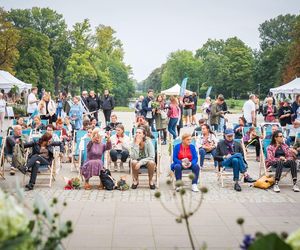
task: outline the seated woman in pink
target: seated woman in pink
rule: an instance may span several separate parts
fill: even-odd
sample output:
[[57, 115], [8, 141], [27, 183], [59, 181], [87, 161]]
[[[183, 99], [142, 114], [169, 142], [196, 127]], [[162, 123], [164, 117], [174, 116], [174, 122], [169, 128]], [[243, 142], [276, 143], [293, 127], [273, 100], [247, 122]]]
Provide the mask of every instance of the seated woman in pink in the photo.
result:
[[99, 176], [100, 172], [104, 167], [103, 164], [102, 157], [105, 151], [111, 149], [111, 142], [109, 137], [107, 137], [107, 142], [102, 144], [102, 140], [104, 133], [102, 134], [99, 128], [95, 128], [92, 133], [91, 137], [91, 141], [87, 144], [87, 160], [81, 168], [81, 174], [84, 176], [85, 180], [85, 184], [84, 189], [88, 190], [92, 189], [89, 183], [89, 179], [94, 176]]

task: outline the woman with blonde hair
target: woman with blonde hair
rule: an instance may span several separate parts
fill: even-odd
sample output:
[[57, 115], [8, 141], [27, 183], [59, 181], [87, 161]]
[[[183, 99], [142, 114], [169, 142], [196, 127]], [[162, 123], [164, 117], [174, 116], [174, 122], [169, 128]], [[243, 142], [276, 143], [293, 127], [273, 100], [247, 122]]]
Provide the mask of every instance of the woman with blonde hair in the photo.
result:
[[88, 190], [92, 189], [89, 183], [89, 179], [93, 176], [99, 176], [100, 172], [100, 171], [104, 169], [104, 165], [102, 159], [102, 157], [105, 151], [111, 149], [111, 141], [109, 135], [107, 138], [107, 142], [103, 144], [102, 140], [104, 135], [104, 132], [99, 129], [101, 128], [96, 128], [92, 131], [91, 140], [87, 145], [87, 159], [83, 166], [81, 168], [81, 174], [84, 176], [85, 180], [85, 184], [84, 189]]
[[49, 120], [49, 124], [51, 124], [56, 121], [56, 106], [55, 102], [51, 99], [51, 97], [50, 93], [45, 92], [41, 100], [38, 105], [38, 109], [40, 116], [42, 120]]
[[265, 121], [268, 122], [276, 122], [277, 120], [277, 118], [276, 118], [278, 114], [277, 108], [274, 104], [273, 106], [273, 99], [272, 97], [268, 97], [266, 100], [266, 104], [263, 109], [263, 116], [265, 117]]

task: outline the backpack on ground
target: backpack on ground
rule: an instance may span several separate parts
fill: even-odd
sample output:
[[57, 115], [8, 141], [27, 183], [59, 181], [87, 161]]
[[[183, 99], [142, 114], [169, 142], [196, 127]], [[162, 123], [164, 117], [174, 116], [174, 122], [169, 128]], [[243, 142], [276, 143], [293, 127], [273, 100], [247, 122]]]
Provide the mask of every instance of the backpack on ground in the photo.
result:
[[115, 186], [115, 184], [114, 180], [111, 176], [111, 173], [109, 169], [105, 169], [100, 171], [100, 178], [101, 182], [106, 190], [113, 190]]
[[272, 186], [275, 182], [275, 178], [272, 176], [268, 176], [264, 175], [254, 182], [254, 187], [262, 189], [267, 189]]
[[13, 150], [12, 165], [14, 167], [20, 169], [18, 168], [23, 168], [26, 164], [25, 154], [25, 150], [24, 145], [22, 141], [19, 142], [21, 143], [16, 143]]

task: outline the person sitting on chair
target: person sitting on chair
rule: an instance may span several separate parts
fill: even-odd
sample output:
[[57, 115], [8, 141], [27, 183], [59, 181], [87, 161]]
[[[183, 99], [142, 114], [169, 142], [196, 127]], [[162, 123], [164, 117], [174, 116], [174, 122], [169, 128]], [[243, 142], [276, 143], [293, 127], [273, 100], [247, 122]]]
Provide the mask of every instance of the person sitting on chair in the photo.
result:
[[246, 163], [244, 159], [244, 155], [242, 147], [240, 143], [236, 141], [234, 141], [234, 133], [233, 129], [226, 129], [224, 135], [225, 133], [225, 140], [220, 141], [217, 146], [215, 160], [217, 160], [221, 166], [222, 167], [231, 167], [233, 168], [233, 172], [234, 188], [237, 192], [242, 190], [239, 184], [239, 173], [242, 173], [244, 176], [244, 182], [250, 182], [248, 183], [256, 182], [248, 175], [247, 170]]
[[33, 190], [37, 176], [37, 175], [40, 165], [46, 165], [51, 166], [52, 161], [54, 157], [53, 156], [53, 151], [55, 146], [59, 146], [60, 147], [60, 151], [63, 152], [64, 148], [62, 142], [51, 142], [52, 138], [52, 136], [50, 133], [46, 132], [38, 141], [34, 141], [28, 142], [24, 144], [24, 148], [28, 148], [30, 147], [32, 148], [32, 152], [29, 156], [29, 158], [27, 162], [26, 167], [18, 169], [24, 174], [29, 170], [31, 171], [30, 179], [29, 183], [25, 186], [25, 191]]
[[117, 117], [116, 114], [112, 114], [111, 117], [111, 122], [109, 123], [108, 124], [105, 129], [107, 130], [105, 131], [111, 131], [115, 130], [117, 125], [121, 124], [121, 123], [117, 121]]
[[123, 169], [123, 163], [126, 162], [127, 159], [129, 155], [130, 142], [130, 138], [126, 135], [124, 133], [124, 126], [121, 124], [120, 124], [116, 126], [116, 134], [111, 137], [112, 148], [110, 151], [110, 157], [111, 159], [114, 163], [115, 170], [117, 170], [117, 159], [120, 158], [121, 160], [121, 162], [119, 168], [122, 169]]
[[39, 116], [35, 116], [34, 118], [34, 122], [32, 126], [32, 129], [36, 132], [40, 132], [42, 130], [46, 130], [46, 126], [41, 122], [41, 118]]
[[90, 120], [90, 125], [92, 128], [93, 129], [99, 126], [98, 125], [97, 123], [98, 123], [95, 117], [91, 117]]
[[155, 170], [156, 166], [155, 159], [155, 149], [153, 144], [150, 138], [147, 138], [145, 129], [141, 127], [139, 127], [136, 131], [135, 138], [134, 136], [134, 141], [131, 146], [132, 169], [133, 181], [131, 188], [134, 189], [138, 188], [139, 183], [138, 179], [139, 171], [141, 167], [147, 167], [148, 171], [149, 179], [149, 183], [150, 189], [155, 189], [155, 185], [153, 182], [153, 177]]
[[21, 129], [26, 129], [28, 127], [26, 123], [24, 122], [24, 118], [20, 117], [17, 121], [17, 125], [19, 125], [23, 128]]
[[95, 128], [92, 133], [91, 137], [91, 141], [87, 144], [87, 159], [83, 166], [82, 165], [80, 170], [85, 179], [85, 184], [84, 189], [88, 190], [92, 189], [89, 183], [89, 179], [93, 176], [99, 176], [100, 170], [104, 170], [104, 165], [102, 159], [102, 157], [106, 150], [110, 150], [111, 148], [111, 141], [109, 136], [108, 134], [106, 143], [101, 142], [105, 133], [99, 129], [101, 128]]
[[272, 136], [271, 142], [267, 149], [267, 153], [266, 166], [268, 170], [272, 167], [276, 168], [275, 177], [275, 183], [273, 188], [274, 192], [280, 192], [279, 183], [283, 169], [284, 168], [290, 168], [293, 182], [293, 188], [292, 188], [294, 192], [300, 192], [299, 188], [297, 184], [297, 164], [293, 157], [293, 154], [288, 145], [284, 143], [283, 138], [283, 133], [280, 131], [276, 131]]
[[[8, 136], [6, 139], [6, 144], [4, 150], [5, 155], [6, 159], [11, 162], [12, 160], [14, 148], [15, 145], [20, 142], [22, 135], [22, 128], [20, 125], [16, 125], [13, 130], [14, 132], [12, 136]], [[11, 175], [15, 175], [15, 170], [16, 170], [15, 166], [11, 165], [10, 174]]]
[[[192, 138], [190, 134], [186, 133], [182, 135], [182, 142], [174, 146], [173, 157], [173, 162], [171, 166], [171, 170], [175, 172], [176, 181], [181, 180], [182, 178], [182, 170], [185, 169], [191, 169], [194, 175], [194, 177], [192, 181], [192, 191], [195, 192], [199, 192], [197, 185], [200, 169], [197, 163], [198, 161], [198, 154], [196, 148], [192, 143]], [[176, 191], [179, 191], [179, 188], [176, 188]]]
[[[203, 124], [201, 129], [202, 133], [199, 140], [197, 142], [199, 146], [200, 164], [200, 168], [202, 168], [204, 163], [204, 159], [206, 154], [211, 154], [214, 158], [216, 151], [216, 147], [218, 142], [216, 137], [214, 133], [208, 124]], [[214, 161], [214, 166], [217, 167], [217, 161]]]
[[239, 117], [239, 124], [236, 125], [233, 129], [235, 134], [235, 138], [238, 139], [242, 139], [243, 135], [243, 131], [242, 133], [244, 126], [245, 128], [246, 123], [247, 123], [245, 118], [243, 117]]
[[259, 162], [260, 160], [260, 139], [258, 135], [257, 137], [257, 133], [255, 127], [251, 127], [248, 131], [243, 138], [243, 141], [246, 147], [246, 148], [250, 145], [251, 145], [255, 146], [256, 156], [256, 161]]
[[192, 137], [197, 136], [200, 134], [201, 134], [202, 126], [202, 125], [206, 124], [206, 120], [204, 118], [200, 118], [202, 119], [199, 119], [198, 124], [199, 122], [199, 126], [195, 128], [192, 134]]

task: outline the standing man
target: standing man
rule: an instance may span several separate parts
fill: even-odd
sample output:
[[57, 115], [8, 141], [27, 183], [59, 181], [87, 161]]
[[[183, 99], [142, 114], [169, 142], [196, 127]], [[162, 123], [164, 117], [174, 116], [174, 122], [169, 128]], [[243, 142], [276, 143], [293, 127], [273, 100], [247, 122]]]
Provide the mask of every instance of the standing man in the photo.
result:
[[[226, 123], [227, 119], [223, 116], [225, 115], [221, 115], [220, 118], [218, 132], [223, 133], [226, 128]], [[220, 110], [224, 112], [223, 114], [227, 114], [225, 113], [228, 112], [228, 109], [224, 96], [221, 94], [220, 93], [218, 97], [220, 97], [225, 100], [223, 102], [220, 106]]]
[[246, 126], [256, 126], [256, 106], [255, 102], [256, 98], [254, 94], [252, 94], [249, 96], [249, 100], [244, 103], [243, 107], [242, 111], [243, 110], [244, 117], [246, 120]]
[[38, 88], [37, 87], [33, 87], [31, 90], [31, 93], [28, 95], [27, 110], [28, 115], [30, 116], [35, 112], [37, 108], [37, 104], [39, 101], [36, 96], [38, 92]]
[[113, 97], [109, 95], [109, 91], [107, 90], [108, 89], [104, 90], [104, 95], [101, 101], [101, 107], [102, 107], [105, 119], [105, 123], [108, 124], [110, 121], [111, 113], [115, 106], [115, 102]]
[[83, 92], [82, 90], [81, 100], [85, 106], [86, 108], [88, 105], [88, 92], [84, 90]]
[[98, 122], [98, 111], [100, 108], [100, 100], [98, 96], [96, 96], [94, 91], [90, 91], [90, 94], [88, 98], [87, 99], [87, 104], [88, 104], [87, 106], [89, 110], [89, 112], [93, 112], [93, 115]]
[[142, 103], [142, 106], [141, 115], [144, 116], [149, 125], [150, 126], [152, 131], [155, 131], [154, 124], [154, 114], [155, 110], [156, 109], [152, 108], [152, 102], [154, 98], [154, 93], [153, 89], [149, 89], [148, 92], [147, 97], [145, 97]]
[[185, 94], [183, 98], [183, 120], [184, 126], [188, 126], [192, 124], [192, 111], [194, 104], [194, 100], [190, 92], [189, 91], [185, 91]]
[[211, 105], [210, 123], [210, 124], [214, 131], [218, 131], [219, 124], [220, 120], [220, 118], [224, 113], [225, 112], [221, 110], [221, 105], [222, 105], [224, 101], [224, 97], [220, 95], [219, 95], [215, 102]]

